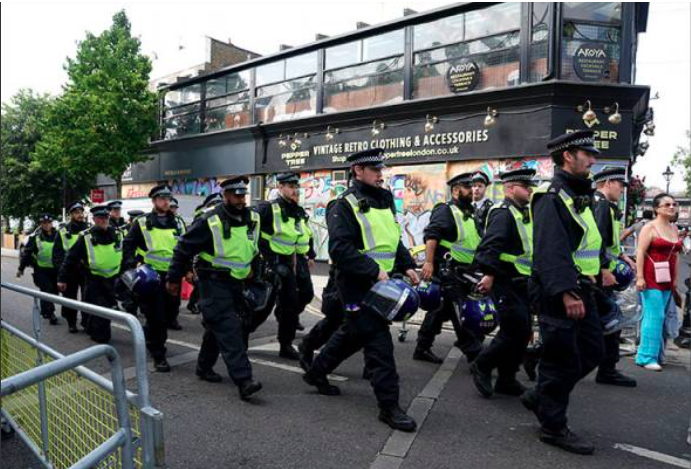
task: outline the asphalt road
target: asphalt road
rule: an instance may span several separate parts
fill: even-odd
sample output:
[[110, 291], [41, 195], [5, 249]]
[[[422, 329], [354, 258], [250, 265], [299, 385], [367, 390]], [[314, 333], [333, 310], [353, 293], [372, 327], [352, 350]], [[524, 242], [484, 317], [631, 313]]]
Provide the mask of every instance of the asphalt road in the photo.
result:
[[[377, 408], [369, 383], [361, 379], [363, 356], [358, 353], [335, 372], [346, 380], [337, 383], [344, 393], [339, 397], [320, 396], [303, 383], [294, 363], [278, 358], [275, 341], [276, 324], [271, 320], [252, 337], [250, 357], [263, 362], [254, 364], [255, 375], [265, 386], [258, 399], [250, 403], [241, 402], [229, 380], [217, 385], [199, 381], [194, 374], [194, 352], [201, 342], [200, 318], [182, 311], [183, 331], [171, 332], [170, 356], [181, 361], [170, 374], [150, 373], [153, 405], [164, 413], [166, 460], [170, 468], [399, 468], [455, 468], [463, 467], [512, 468], [655, 468], [691, 467], [691, 448], [685, 441], [691, 415], [689, 354], [685, 351], [670, 354], [671, 362], [662, 373], [646, 372], [632, 364], [632, 358], [622, 358], [621, 369], [639, 380], [636, 389], [619, 389], [596, 384], [590, 375], [574, 391], [570, 415], [572, 429], [596, 442], [596, 456], [578, 457], [539, 443], [535, 418], [522, 408], [516, 399], [497, 397], [487, 400], [479, 397], [472, 384], [465, 359], [452, 347], [453, 333], [443, 331], [434, 349], [447, 359], [441, 367], [411, 360], [416, 332], [413, 327], [405, 343], [396, 343], [396, 358], [401, 381], [401, 405], [419, 417], [420, 429], [415, 435], [395, 433], [376, 419]], [[30, 299], [2, 290], [2, 318], [25, 331], [31, 331]], [[90, 346], [86, 334], [69, 335], [63, 320], [59, 326], [42, 325], [44, 341], [65, 354]], [[8, 468], [39, 468], [17, 438], [2, 443], [1, 465]], [[131, 346], [125, 331], [114, 329], [113, 344], [122, 355], [126, 367], [133, 366]], [[2, 257], [2, 281], [15, 281], [16, 260]], [[301, 317], [308, 328], [320, 318], [310, 310]], [[30, 274], [17, 282], [31, 286]], [[104, 373], [106, 367], [97, 363], [94, 369]], [[226, 375], [220, 360], [216, 370]], [[319, 310], [318, 299], [311, 305]]]

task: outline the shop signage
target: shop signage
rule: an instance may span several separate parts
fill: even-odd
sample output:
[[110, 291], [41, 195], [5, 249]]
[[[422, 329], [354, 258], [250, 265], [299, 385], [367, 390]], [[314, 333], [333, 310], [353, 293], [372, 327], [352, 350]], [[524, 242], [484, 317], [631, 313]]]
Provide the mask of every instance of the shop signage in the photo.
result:
[[602, 81], [603, 78], [608, 79], [610, 75], [610, 57], [603, 45], [591, 43], [587, 43], [578, 47], [573, 57], [573, 64], [575, 72], [579, 78], [585, 81]]
[[451, 64], [447, 72], [446, 77], [447, 85], [450, 91], [454, 93], [461, 93], [471, 91], [477, 86], [480, 76], [480, 70], [476, 62], [470, 61], [463, 61]]
[[105, 202], [105, 190], [103, 189], [92, 189], [90, 195], [90, 199], [93, 204], [100, 204]]

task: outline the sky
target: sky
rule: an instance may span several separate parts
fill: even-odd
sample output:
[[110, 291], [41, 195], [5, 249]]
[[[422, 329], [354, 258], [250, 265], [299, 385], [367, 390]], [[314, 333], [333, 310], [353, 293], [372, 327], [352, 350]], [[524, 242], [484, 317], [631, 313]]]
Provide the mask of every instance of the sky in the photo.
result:
[[[357, 21], [375, 24], [402, 17], [404, 7], [422, 12], [452, 3], [437, 1], [369, 1], [365, 0], [331, 1], [322, 0], [273, 2], [264, 0], [248, 2], [165, 2], [158, 0], [131, 2], [98, 1], [42, 2], [4, 1], [0, 17], [1, 49], [1, 95], [3, 103], [21, 88], [32, 88], [36, 91], [57, 94], [67, 79], [63, 66], [66, 57], [75, 55], [77, 43], [89, 31], [97, 34], [110, 25], [113, 14], [124, 7], [132, 23], [133, 33], [141, 38], [143, 51], [153, 57], [153, 79], [203, 62], [203, 36], [209, 36], [224, 40], [230, 39], [238, 46], [264, 55], [277, 52], [280, 44], [299, 45], [313, 42], [317, 33], [333, 36], [354, 30]], [[646, 176], [647, 186], [665, 187], [662, 175], [677, 147], [686, 144], [685, 131], [691, 128], [691, 4], [684, 2], [652, 2], [647, 32], [640, 36], [636, 83], [651, 86], [653, 95], [659, 93], [659, 98], [650, 102], [655, 111], [656, 135], [650, 139], [650, 149], [634, 166], [634, 173]], [[680, 192], [684, 185], [677, 169], [671, 188]]]

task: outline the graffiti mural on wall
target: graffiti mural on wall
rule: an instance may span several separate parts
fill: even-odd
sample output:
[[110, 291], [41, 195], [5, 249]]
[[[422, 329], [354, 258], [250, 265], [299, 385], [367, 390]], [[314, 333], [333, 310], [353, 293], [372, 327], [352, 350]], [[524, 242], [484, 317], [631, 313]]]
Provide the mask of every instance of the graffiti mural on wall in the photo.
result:
[[187, 195], [202, 196], [204, 197], [212, 193], [220, 192], [220, 184], [223, 180], [213, 177], [211, 178], [190, 179], [168, 180], [168, 184], [172, 189], [173, 193], [177, 195]]
[[328, 259], [328, 234], [326, 224], [326, 208], [329, 201], [346, 190], [345, 181], [334, 181], [332, 175], [332, 171], [318, 171], [311, 173], [302, 173], [300, 183], [301, 189], [300, 194], [301, 200], [301, 204], [306, 210], [310, 216], [310, 224], [314, 237], [314, 246], [318, 259], [323, 260]]

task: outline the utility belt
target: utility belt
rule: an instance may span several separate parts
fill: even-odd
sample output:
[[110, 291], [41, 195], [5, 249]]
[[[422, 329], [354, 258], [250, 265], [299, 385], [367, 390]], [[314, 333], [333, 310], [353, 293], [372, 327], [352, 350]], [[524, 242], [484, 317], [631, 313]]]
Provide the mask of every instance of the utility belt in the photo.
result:
[[222, 270], [202, 268], [197, 268], [196, 273], [197, 277], [202, 280], [207, 280], [224, 281], [229, 283], [234, 284], [240, 285], [244, 283], [244, 280], [240, 280], [233, 277], [228, 270]]

